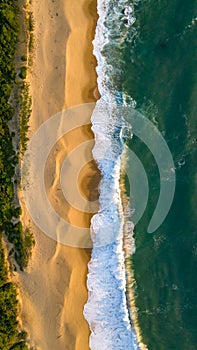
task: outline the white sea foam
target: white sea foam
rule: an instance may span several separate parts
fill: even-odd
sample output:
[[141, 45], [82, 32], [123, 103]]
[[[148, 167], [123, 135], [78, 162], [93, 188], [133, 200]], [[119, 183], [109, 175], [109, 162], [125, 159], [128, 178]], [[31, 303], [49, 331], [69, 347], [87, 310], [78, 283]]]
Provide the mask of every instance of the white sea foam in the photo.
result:
[[98, 62], [97, 70], [98, 78], [98, 85], [101, 96], [92, 115], [92, 127], [95, 137], [95, 145], [93, 151], [94, 158], [97, 162], [102, 174], [102, 179], [100, 183], [100, 210], [92, 219], [91, 226], [91, 235], [93, 243], [92, 257], [89, 266], [87, 285], [89, 294], [87, 303], [84, 308], [84, 315], [91, 327], [90, 346], [91, 350], [120, 350], [139, 349], [136, 335], [129, 316], [126, 295], [126, 283], [125, 262], [123, 244], [123, 230], [124, 220], [119, 186], [121, 157], [125, 148], [121, 138], [124, 122], [117, 107], [124, 103], [118, 78], [121, 73], [121, 43], [125, 40], [128, 30], [128, 26], [133, 24], [135, 20], [133, 9], [126, 0], [113, 1], [105, 0], [98, 0], [98, 12], [99, 16], [94, 43], [94, 53]]

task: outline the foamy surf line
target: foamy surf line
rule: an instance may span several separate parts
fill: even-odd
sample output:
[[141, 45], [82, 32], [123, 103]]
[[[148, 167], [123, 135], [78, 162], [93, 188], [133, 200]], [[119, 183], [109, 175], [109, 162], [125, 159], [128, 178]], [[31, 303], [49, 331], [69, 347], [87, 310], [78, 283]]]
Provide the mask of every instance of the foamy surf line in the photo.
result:
[[121, 202], [121, 198], [119, 185], [121, 157], [124, 149], [120, 136], [122, 121], [113, 105], [106, 109], [106, 104], [101, 99], [97, 104], [92, 117], [92, 128], [94, 132], [96, 141], [93, 151], [93, 155], [97, 162], [103, 176], [100, 185], [100, 208], [98, 213], [92, 218], [91, 235], [93, 243], [93, 247], [91, 260], [89, 264], [89, 271], [87, 284], [88, 290], [88, 301], [84, 309], [84, 314], [89, 324], [91, 330], [90, 343], [90, 349], [95, 350], [101, 349], [108, 350], [139, 349], [134, 327], [132, 327], [127, 306], [126, 293], [125, 261], [123, 247], [123, 237], [124, 219]]
[[119, 181], [120, 175], [121, 158], [124, 152], [124, 146], [121, 137], [121, 133], [124, 126], [124, 121], [117, 107], [123, 103], [123, 95], [117, 79], [121, 71], [121, 43], [127, 34], [127, 26], [132, 26], [135, 20], [133, 9], [126, 0], [120, 1], [98, 0], [98, 12], [99, 16], [94, 43], [94, 53], [97, 59], [98, 86], [101, 98], [97, 103], [92, 116], [92, 127], [95, 137], [95, 145], [93, 151], [93, 156], [97, 163], [102, 175], [102, 179], [100, 183], [100, 210], [92, 219], [91, 226], [91, 235], [93, 243], [92, 257], [89, 266], [89, 271], [87, 283], [88, 291], [88, 301], [84, 308], [84, 315], [89, 324], [91, 332], [90, 345], [91, 350], [114, 350], [139, 349], [136, 333], [130, 321], [126, 297], [126, 276], [123, 243], [124, 220]]

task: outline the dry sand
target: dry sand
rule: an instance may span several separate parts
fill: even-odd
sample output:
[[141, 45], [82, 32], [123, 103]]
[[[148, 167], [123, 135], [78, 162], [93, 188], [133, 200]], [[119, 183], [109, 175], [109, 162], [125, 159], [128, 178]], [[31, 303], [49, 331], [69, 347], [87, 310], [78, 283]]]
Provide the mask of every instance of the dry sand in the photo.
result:
[[[95, 101], [96, 76], [95, 69], [96, 63], [92, 53], [92, 43], [97, 18], [96, 11], [96, 0], [33, 0], [31, 5], [35, 22], [35, 48], [32, 71], [28, 76], [31, 94], [33, 99], [32, 114], [30, 121], [30, 135], [32, 135], [43, 122], [65, 107], [71, 107], [82, 103]], [[26, 272], [16, 274], [16, 279], [19, 285], [19, 292], [22, 327], [28, 331], [32, 348], [39, 350], [84, 350], [89, 349], [89, 328], [83, 316], [83, 307], [87, 299], [86, 279], [88, 262], [90, 257], [90, 251], [84, 249], [74, 248], [62, 245], [51, 239], [34, 226], [28, 214], [23, 201], [22, 194], [20, 194], [23, 211], [22, 220], [25, 225], [31, 224], [36, 242], [29, 268]], [[67, 137], [66, 143], [63, 141], [52, 161], [54, 172], [48, 166], [45, 179], [51, 202], [59, 210], [60, 214], [71, 222], [76, 222], [82, 226], [88, 226], [91, 216], [70, 207], [66, 200], [62, 206], [61, 198], [57, 194], [58, 178], [63, 159], [71, 144], [77, 139], [78, 143], [93, 137], [89, 127], [79, 130]], [[87, 185], [87, 176], [96, 176], [92, 186], [98, 183], [99, 177], [92, 164], [87, 164], [82, 170], [79, 177], [79, 183], [84, 196], [95, 199], [98, 195], [96, 190], [84, 189]], [[42, 216], [42, 207], [40, 211]]]

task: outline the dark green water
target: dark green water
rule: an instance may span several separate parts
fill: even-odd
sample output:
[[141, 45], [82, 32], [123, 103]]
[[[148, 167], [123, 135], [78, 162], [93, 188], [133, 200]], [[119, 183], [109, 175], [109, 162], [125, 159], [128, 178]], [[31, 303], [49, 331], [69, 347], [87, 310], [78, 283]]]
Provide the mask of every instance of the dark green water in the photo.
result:
[[[149, 150], [135, 136], [130, 143], [130, 147], [140, 158], [148, 175], [150, 192], [148, 206], [142, 218], [135, 228], [136, 252], [133, 257], [134, 274], [136, 282], [136, 304], [139, 309], [138, 315], [144, 341], [150, 350], [197, 350], [197, 218], [196, 197], [197, 167], [196, 163], [197, 155], [197, 75], [196, 71], [197, 61], [197, 21], [193, 20], [197, 17], [197, 3], [193, 0], [160, 0], [144, 0], [135, 6], [136, 27], [138, 32], [135, 41], [135, 45], [128, 43], [125, 52], [125, 77], [124, 89], [137, 103], [137, 107], [146, 117], [155, 122], [158, 128], [163, 134], [173, 156], [176, 169], [176, 190], [174, 200], [169, 213], [162, 225], [153, 234], [147, 233], [148, 224], [155, 208], [159, 193], [159, 175], [157, 167]], [[132, 173], [132, 164], [129, 169]]]

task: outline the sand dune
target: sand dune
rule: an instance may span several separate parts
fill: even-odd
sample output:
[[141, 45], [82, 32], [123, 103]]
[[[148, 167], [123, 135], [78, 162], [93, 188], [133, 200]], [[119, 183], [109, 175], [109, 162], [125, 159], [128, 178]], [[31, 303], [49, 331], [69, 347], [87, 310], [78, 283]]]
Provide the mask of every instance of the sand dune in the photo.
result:
[[[95, 101], [96, 76], [95, 69], [95, 59], [92, 54], [92, 42], [96, 20], [96, 1], [78, 0], [41, 0], [43, 1], [33, 0], [31, 5], [35, 21], [35, 49], [32, 70], [28, 77], [33, 102], [32, 115], [30, 121], [30, 136], [32, 136], [39, 126], [46, 120], [66, 107], [71, 107], [82, 103]], [[89, 349], [89, 328], [83, 316], [83, 307], [87, 297], [86, 280], [87, 266], [90, 256], [90, 250], [75, 248], [62, 245], [51, 239], [43, 233], [32, 223], [25, 206], [22, 194], [20, 194], [23, 211], [22, 220], [26, 225], [30, 224], [35, 237], [36, 243], [28, 271], [17, 274], [16, 279], [19, 285], [20, 306], [22, 325], [29, 333], [29, 342], [33, 349], [42, 350], [84, 350]], [[91, 216], [72, 208], [57, 191], [59, 184], [59, 175], [63, 160], [75, 140], [80, 143], [93, 137], [89, 127], [77, 131], [59, 142], [58, 152], [54, 152], [46, 167], [45, 182], [49, 197], [51, 202], [63, 217], [72, 222], [85, 227], [89, 225]], [[87, 178], [95, 177], [95, 185], [99, 180], [99, 175], [91, 162], [83, 168], [79, 178], [79, 185], [83, 196], [97, 198], [98, 194], [95, 188], [91, 189], [87, 184]], [[42, 207], [40, 211], [42, 216]]]

